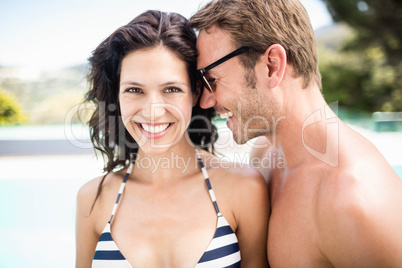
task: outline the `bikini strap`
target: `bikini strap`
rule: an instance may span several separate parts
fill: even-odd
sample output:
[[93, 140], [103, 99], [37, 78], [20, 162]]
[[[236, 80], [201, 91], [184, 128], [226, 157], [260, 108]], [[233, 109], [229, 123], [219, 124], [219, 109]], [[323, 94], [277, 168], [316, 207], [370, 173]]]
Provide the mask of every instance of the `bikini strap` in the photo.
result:
[[204, 176], [208, 189], [210, 197], [213, 203], [218, 217], [222, 216], [218, 207], [217, 201], [209, 179], [209, 176], [206, 169], [204, 165], [200, 154], [198, 150], [196, 149], [195, 148], [198, 160], [198, 161], [201, 167], [201, 170]]
[[122, 194], [126, 185], [126, 182], [128, 178], [132, 171], [133, 167], [134, 161], [131, 161], [129, 166], [127, 172], [124, 177], [123, 181], [120, 187], [116, 201], [110, 218], [109, 223], [110, 224], [116, 211]]

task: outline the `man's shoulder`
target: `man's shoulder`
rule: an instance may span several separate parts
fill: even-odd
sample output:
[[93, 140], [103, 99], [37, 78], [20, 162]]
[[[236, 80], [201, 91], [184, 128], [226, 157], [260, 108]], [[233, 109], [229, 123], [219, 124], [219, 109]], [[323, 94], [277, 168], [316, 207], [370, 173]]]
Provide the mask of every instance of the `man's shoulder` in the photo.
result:
[[351, 216], [355, 216], [359, 214], [354, 210], [364, 210], [367, 205], [371, 203], [370, 196], [373, 198], [379, 194], [375, 194], [375, 187], [380, 183], [377, 178], [372, 178], [366, 175], [365, 173], [359, 165], [349, 164], [346, 166], [341, 166], [331, 169], [327, 169], [323, 168], [316, 172], [320, 180], [317, 202], [318, 209], [322, 209], [324, 211], [328, 211], [328, 214], [335, 216], [339, 213], [345, 214], [344, 213], [352, 210]]
[[335, 226], [339, 226], [343, 224], [347, 221], [352, 222], [357, 222], [364, 218], [368, 217], [371, 212], [370, 209], [375, 199], [381, 199], [382, 197], [373, 193], [375, 186], [372, 180], [366, 179], [359, 169], [357, 165], [339, 166], [335, 168], [319, 163], [309, 165], [305, 165], [292, 175], [304, 177], [305, 187], [311, 187], [312, 201], [312, 208], [315, 212], [315, 218], [318, 228], [325, 232], [328, 227]]
[[[376, 173], [370, 176], [369, 172], [364, 170], [358, 165], [340, 168], [335, 172], [329, 173], [327, 178], [323, 179], [320, 185], [316, 206], [316, 216], [317, 229], [320, 234], [322, 251], [328, 253], [328, 257], [339, 264], [354, 263], [359, 257], [378, 263], [383, 261], [381, 256], [389, 255], [392, 250], [382, 248], [381, 243], [394, 243], [396, 249], [401, 247], [402, 239], [393, 239], [393, 234], [402, 232], [402, 217], [398, 215], [402, 201], [402, 182], [390, 183], [387, 178], [383, 178]], [[370, 251], [378, 253], [370, 255], [365, 254]]]
[[362, 205], [360, 197], [367, 191], [364, 180], [349, 170], [338, 170], [334, 172], [327, 172], [325, 177], [321, 179], [317, 201], [318, 208], [325, 212], [327, 211], [329, 215], [334, 215], [334, 213], [343, 213], [353, 207], [358, 207]]
[[320, 202], [320, 206], [333, 206], [334, 209], [341, 209], [341, 212], [348, 207], [363, 208], [371, 205], [386, 198], [390, 191], [394, 190], [394, 186], [402, 183], [395, 172], [392, 168], [381, 155], [374, 154], [374, 156], [366, 155], [358, 155], [352, 153], [348, 155], [341, 154], [338, 166], [333, 167], [323, 164], [313, 172], [320, 182], [319, 192], [319, 196], [324, 202]]

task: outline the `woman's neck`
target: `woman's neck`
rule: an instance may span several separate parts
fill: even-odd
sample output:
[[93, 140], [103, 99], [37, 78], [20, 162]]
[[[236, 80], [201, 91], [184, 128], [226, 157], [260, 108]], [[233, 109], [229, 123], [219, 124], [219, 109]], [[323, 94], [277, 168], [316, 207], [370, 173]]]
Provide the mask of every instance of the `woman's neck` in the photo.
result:
[[194, 145], [188, 143], [186, 139], [182, 139], [182, 141], [175, 145], [166, 149], [156, 150], [151, 153], [144, 151], [140, 148], [136, 157], [135, 164], [132, 172], [135, 179], [145, 182], [154, 183], [164, 183], [184, 177], [182, 176], [187, 176], [199, 171], [198, 163]]

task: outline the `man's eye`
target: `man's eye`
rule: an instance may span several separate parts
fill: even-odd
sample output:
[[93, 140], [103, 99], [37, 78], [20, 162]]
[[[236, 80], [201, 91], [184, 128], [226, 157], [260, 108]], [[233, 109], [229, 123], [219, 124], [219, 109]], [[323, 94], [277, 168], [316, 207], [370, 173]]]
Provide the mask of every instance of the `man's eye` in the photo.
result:
[[169, 88], [165, 88], [164, 92], [167, 93], [183, 92], [182, 91], [182, 90], [178, 88], [174, 87], [167, 87]]
[[205, 77], [208, 82], [209, 84], [210, 82], [210, 84], [215, 82], [215, 78], [212, 77], [208, 75], [205, 76]]
[[216, 79], [214, 78], [211, 78], [207, 79], [208, 82], [211, 87], [214, 88], [216, 84]]

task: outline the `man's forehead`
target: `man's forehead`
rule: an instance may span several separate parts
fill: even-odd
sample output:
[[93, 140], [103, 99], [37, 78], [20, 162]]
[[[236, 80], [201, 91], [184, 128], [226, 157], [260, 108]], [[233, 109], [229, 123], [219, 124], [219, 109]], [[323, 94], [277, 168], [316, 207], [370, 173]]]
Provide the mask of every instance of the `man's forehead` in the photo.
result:
[[201, 30], [198, 37], [197, 42], [198, 58], [197, 69], [203, 68], [231, 52], [233, 49], [233, 43], [231, 40], [229, 35], [218, 27], [213, 26], [205, 30]]

